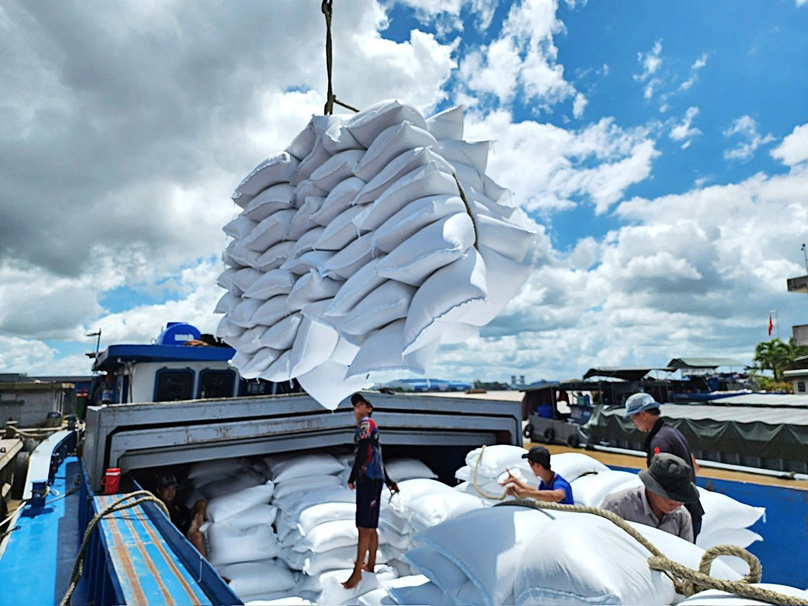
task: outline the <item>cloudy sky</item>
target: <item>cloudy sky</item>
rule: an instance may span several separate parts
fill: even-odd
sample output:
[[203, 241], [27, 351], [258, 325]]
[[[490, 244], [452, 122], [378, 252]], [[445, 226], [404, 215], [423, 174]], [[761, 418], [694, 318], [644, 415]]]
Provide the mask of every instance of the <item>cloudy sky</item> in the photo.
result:
[[[682, 1], [650, 0], [334, 0], [334, 87], [339, 98], [359, 108], [396, 96], [429, 114], [463, 103], [466, 108], [466, 138], [495, 140], [488, 173], [508, 189], [539, 227], [533, 274], [523, 291], [477, 340], [439, 350], [432, 377], [497, 380], [521, 373], [529, 380], [577, 377], [595, 365], [663, 365], [672, 357], [730, 356], [749, 363], [756, 343], [767, 338], [768, 313], [777, 308], [781, 336], [788, 338], [793, 324], [808, 324], [808, 296], [786, 293], [786, 279], [805, 273], [801, 248], [808, 235], [808, 0]], [[323, 17], [317, 0], [218, 2], [67, 0], [58, 4], [3, 0], [0, 13], [0, 372], [87, 374], [93, 341], [84, 334], [101, 328], [102, 344], [151, 341], [168, 321], [186, 321], [212, 332], [219, 319], [211, 312], [222, 292], [215, 284], [227, 239], [220, 229], [239, 212], [229, 198], [235, 186], [262, 158], [284, 148], [323, 106], [326, 84]]]

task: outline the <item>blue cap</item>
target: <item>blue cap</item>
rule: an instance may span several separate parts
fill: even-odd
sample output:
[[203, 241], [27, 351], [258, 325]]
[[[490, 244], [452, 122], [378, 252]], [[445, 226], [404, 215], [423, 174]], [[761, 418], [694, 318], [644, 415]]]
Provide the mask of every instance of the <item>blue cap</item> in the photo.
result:
[[635, 393], [628, 398], [625, 403], [626, 409], [624, 416], [627, 419], [633, 415], [641, 412], [647, 410], [660, 407], [660, 403], [656, 402], [651, 395], [644, 393]]

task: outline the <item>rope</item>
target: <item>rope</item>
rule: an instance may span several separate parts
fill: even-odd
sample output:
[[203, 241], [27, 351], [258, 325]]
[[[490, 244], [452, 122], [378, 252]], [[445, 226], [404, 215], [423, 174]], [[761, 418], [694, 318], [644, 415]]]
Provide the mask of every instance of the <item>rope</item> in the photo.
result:
[[477, 226], [472, 211], [471, 206], [467, 198], [460, 182], [456, 174], [453, 171], [453, 176], [457, 185], [461, 199], [465, 205], [467, 213], [471, 219], [474, 231], [475, 237], [473, 246], [476, 246], [478, 238]]
[[[96, 514], [88, 525], [76, 560], [74, 564], [68, 589], [60, 602], [60, 606], [65, 606], [70, 603], [71, 597], [83, 573], [84, 561], [90, 538], [95, 527], [102, 519], [113, 512], [120, 511], [134, 507], [146, 502], [155, 502], [166, 516], [171, 517], [164, 503], [150, 492], [145, 490], [139, 490], [122, 496]], [[124, 504], [124, 502], [135, 497], [133, 502]]]
[[[689, 596], [706, 589], [716, 589], [739, 596], [774, 604], [792, 604], [808, 606], [808, 600], [788, 595], [751, 585], [760, 581], [762, 572], [759, 560], [751, 553], [735, 545], [718, 545], [706, 550], [702, 557], [698, 572], [666, 557], [638, 531], [624, 520], [612, 512], [595, 507], [580, 505], [565, 505], [549, 502], [539, 502], [532, 499], [517, 499], [495, 504], [495, 506], [518, 506], [549, 510], [588, 513], [606, 518], [633, 537], [652, 554], [648, 560], [649, 567], [666, 575], [673, 582], [676, 592], [682, 595]], [[729, 581], [709, 576], [710, 567], [715, 558], [722, 555], [736, 556], [744, 560], [749, 565], [749, 572], [741, 581]]]
[[[472, 478], [472, 482], [475, 489], [480, 495], [487, 499], [501, 501], [507, 497], [507, 491], [501, 495], [491, 495], [484, 492], [478, 485], [477, 478], [478, 469], [484, 453], [486, 446], [483, 445], [474, 467]], [[457, 186], [460, 187], [459, 181]]]
[[326, 47], [327, 91], [326, 102], [324, 108], [324, 114], [329, 115], [333, 114], [333, 107], [335, 103], [345, 108], [359, 113], [359, 110], [338, 100], [333, 92], [332, 73], [333, 56], [331, 26], [333, 10], [332, 8], [333, 0], [322, 0], [321, 10], [325, 17], [326, 25]]

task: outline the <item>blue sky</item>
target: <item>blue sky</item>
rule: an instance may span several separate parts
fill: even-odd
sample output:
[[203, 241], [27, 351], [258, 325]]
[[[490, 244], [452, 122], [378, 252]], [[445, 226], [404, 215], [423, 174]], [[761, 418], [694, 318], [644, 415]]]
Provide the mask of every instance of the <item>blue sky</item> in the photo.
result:
[[[808, 324], [808, 298], [786, 293], [785, 280], [805, 271], [799, 246], [808, 239], [808, 8], [807, 0], [685, 1], [446, 0], [334, 1], [335, 89], [340, 98], [359, 107], [396, 96], [429, 114], [460, 103], [466, 106], [466, 139], [494, 139], [488, 174], [508, 188], [539, 229], [531, 277], [523, 291], [478, 340], [439, 350], [432, 373], [460, 379], [502, 379], [518, 373], [532, 379], [580, 376], [592, 365], [661, 365], [674, 356], [732, 356], [749, 363], [756, 343], [765, 339], [769, 312], [777, 307], [784, 338], [793, 324]], [[284, 148], [322, 106], [325, 87], [322, 16], [317, 1], [197, 3], [191, 9], [179, 2], [64, 3], [51, 9], [11, 0], [0, 11], [0, 171], [9, 176], [0, 186], [0, 372], [54, 374], [87, 372], [88, 331], [103, 329], [102, 343], [150, 341], [168, 321], [188, 320], [211, 332], [219, 319], [211, 312], [222, 291], [215, 285], [227, 241], [220, 228], [237, 213], [228, 196], [236, 184], [264, 157]]]

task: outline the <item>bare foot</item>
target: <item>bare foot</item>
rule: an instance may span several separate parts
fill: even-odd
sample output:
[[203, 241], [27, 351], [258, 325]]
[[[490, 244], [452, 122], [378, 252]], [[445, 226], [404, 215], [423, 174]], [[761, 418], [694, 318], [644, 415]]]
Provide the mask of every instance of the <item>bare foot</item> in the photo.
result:
[[351, 589], [357, 586], [361, 580], [361, 570], [355, 570], [351, 575], [347, 581], [341, 583], [344, 589]]
[[362, 570], [365, 571], [373, 573], [375, 569], [375, 565], [369, 564], [370, 563], [363, 565]]

